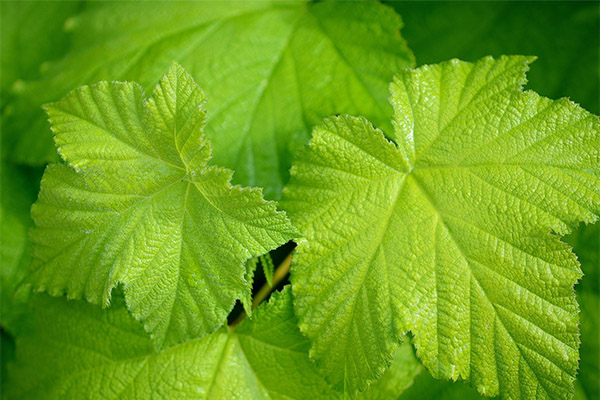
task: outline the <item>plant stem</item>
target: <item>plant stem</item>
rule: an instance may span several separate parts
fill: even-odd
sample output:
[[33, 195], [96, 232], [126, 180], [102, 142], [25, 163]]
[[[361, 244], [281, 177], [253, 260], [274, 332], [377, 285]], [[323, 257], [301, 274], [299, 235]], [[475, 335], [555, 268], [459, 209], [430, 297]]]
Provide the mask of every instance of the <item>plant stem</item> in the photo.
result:
[[[272, 285], [265, 283], [256, 294], [253, 299], [251, 309], [253, 310], [265, 300], [279, 283], [286, 277], [289, 272], [292, 258], [293, 250], [281, 263], [276, 269], [273, 276]], [[231, 330], [243, 320], [246, 314], [243, 310], [238, 317], [230, 324], [229, 329]]]

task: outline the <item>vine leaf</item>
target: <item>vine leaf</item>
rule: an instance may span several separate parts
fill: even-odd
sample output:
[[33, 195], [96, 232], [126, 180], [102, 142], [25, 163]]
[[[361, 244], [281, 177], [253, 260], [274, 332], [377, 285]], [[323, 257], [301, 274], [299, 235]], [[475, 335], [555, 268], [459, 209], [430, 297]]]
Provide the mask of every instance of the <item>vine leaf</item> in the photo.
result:
[[213, 332], [224, 322], [236, 299], [245, 298], [251, 289], [245, 277], [245, 260], [265, 253], [285, 243], [297, 235], [283, 212], [277, 211], [275, 203], [264, 201], [261, 190], [230, 185], [232, 170], [206, 165], [211, 156], [211, 147], [203, 132], [205, 117], [203, 92], [181, 66], [174, 64], [147, 100], [141, 87], [133, 83], [105, 82], [79, 88], [60, 101], [46, 107], [55, 137], [58, 151], [68, 165], [58, 164], [49, 166], [43, 176], [39, 198], [31, 210], [35, 225], [32, 231], [33, 255], [31, 281], [37, 289], [56, 295], [66, 293], [69, 298], [84, 298], [93, 303], [108, 306], [113, 287], [122, 283], [127, 304], [136, 319], [141, 320], [159, 348]]
[[566, 99], [553, 101], [520, 89], [531, 57], [511, 56], [468, 63], [457, 60], [400, 72], [391, 85], [391, 102], [395, 110], [393, 143], [365, 119], [345, 115], [329, 119], [314, 130], [310, 145], [299, 154], [291, 170], [292, 179], [284, 191], [282, 206], [305, 238], [300, 241], [291, 276], [301, 331], [312, 340], [311, 352], [331, 382], [352, 391], [361, 390], [382, 373], [402, 332], [412, 330], [418, 356], [435, 378], [467, 380], [483, 394], [515, 398], [563, 398], [572, 393], [578, 362], [578, 308], [573, 287], [582, 273], [572, 251], [549, 232], [567, 233], [581, 221], [595, 221], [600, 210], [600, 120]]

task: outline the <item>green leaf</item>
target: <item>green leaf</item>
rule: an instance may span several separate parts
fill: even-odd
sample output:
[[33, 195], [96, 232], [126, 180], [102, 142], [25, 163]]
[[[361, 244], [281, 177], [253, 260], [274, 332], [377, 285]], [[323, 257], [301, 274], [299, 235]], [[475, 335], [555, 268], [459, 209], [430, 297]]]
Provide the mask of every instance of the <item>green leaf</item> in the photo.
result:
[[[597, 272], [600, 265], [597, 260], [600, 247], [600, 236], [598, 231], [599, 223], [592, 225], [584, 225], [564, 239], [572, 245], [586, 275], [576, 287], [578, 302], [581, 308], [581, 359], [579, 363], [579, 371], [575, 385], [575, 400], [589, 400], [598, 398], [600, 391], [600, 383], [597, 378], [599, 373], [598, 362], [600, 358], [600, 349], [598, 337], [600, 314], [599, 306], [600, 302], [597, 292]], [[452, 400], [484, 399], [476, 391], [461, 384], [435, 379], [425, 372], [416, 377], [413, 384], [398, 398], [401, 400], [441, 399]], [[388, 396], [388, 400], [399, 396]], [[368, 389], [370, 390], [378, 384], [374, 384]]]
[[108, 306], [112, 288], [122, 283], [128, 307], [136, 318], [142, 320], [159, 348], [212, 332], [224, 322], [236, 299], [243, 298], [251, 288], [245, 278], [245, 260], [265, 253], [297, 236], [284, 213], [276, 211], [275, 203], [263, 200], [261, 190], [230, 185], [232, 170], [207, 165], [211, 152], [210, 144], [203, 134], [205, 96], [193, 80], [178, 64], [174, 65], [147, 100], [140, 85], [132, 83], [105, 82], [79, 88], [60, 101], [46, 107], [54, 132], [58, 150], [68, 165], [56, 164], [48, 167], [43, 177], [39, 198], [31, 210], [35, 225], [31, 235], [34, 246], [31, 280], [36, 288], [56, 296], [66, 293], [69, 298], [84, 298], [93, 303]]
[[286, 289], [258, 308], [253, 319], [243, 321], [233, 333], [222, 329], [202, 339], [194, 339], [157, 354], [140, 326], [131, 318], [123, 305], [118, 302], [107, 311], [78, 301], [41, 297], [34, 303], [36, 328], [17, 341], [17, 361], [10, 381], [13, 398], [57, 399], [104, 399], [108, 398], [145, 399], [155, 397], [175, 399], [334, 399], [339, 396], [332, 391], [320, 376], [307, 356], [309, 343], [298, 331], [293, 313], [291, 292]]
[[435, 378], [467, 380], [482, 393], [510, 398], [563, 398], [572, 393], [578, 358], [578, 311], [573, 286], [581, 274], [574, 254], [549, 231], [565, 234], [580, 221], [595, 221], [600, 210], [600, 120], [567, 100], [554, 101], [520, 90], [530, 58], [514, 56], [468, 63], [455, 60], [399, 73], [391, 86], [391, 101], [394, 106], [395, 143], [389, 141], [364, 118], [345, 116], [330, 119], [314, 130], [310, 146], [298, 155], [282, 205], [303, 235], [291, 273], [301, 331], [312, 340], [311, 353], [333, 384], [351, 390], [364, 389], [390, 362], [393, 347], [402, 333], [411, 329], [418, 356]]
[[240, 300], [243, 306], [245, 312], [248, 316], [252, 316], [252, 290], [254, 282], [254, 278], [257, 267], [258, 267], [259, 257], [254, 257], [247, 260], [245, 264], [245, 273], [244, 278], [248, 285], [248, 289], [244, 296]]
[[273, 286], [273, 279], [275, 268], [273, 261], [270, 255], [271, 254], [266, 254], [260, 257], [260, 261], [264, 275], [265, 275], [266, 281], [269, 286]]
[[406, 26], [403, 33], [420, 64], [438, 63], [454, 57], [469, 61], [474, 61], [486, 55], [498, 56], [505, 54], [533, 54], [539, 57], [535, 67], [528, 76], [528, 88], [551, 98], [557, 98], [567, 96], [595, 114], [600, 113], [600, 74], [598, 70], [598, 61], [600, 57], [600, 10], [595, 3], [566, 1], [538, 2], [447, 2], [443, 1], [405, 2], [389, 2], [402, 16]]
[[51, 65], [44, 79], [24, 87], [21, 106], [13, 119], [13, 133], [18, 136], [14, 156], [24, 162], [37, 162], [52, 159], [54, 153], [43, 117], [38, 111], [40, 104], [60, 98], [75, 86], [103, 80], [129, 80], [139, 82], [146, 89], [151, 88], [174, 59], [186, 68], [205, 91], [210, 101], [207, 107], [207, 134], [214, 146], [214, 162], [237, 171], [233, 182], [264, 187], [268, 198], [278, 197], [287, 178], [292, 155], [308, 138], [310, 128], [324, 117], [343, 112], [362, 114], [388, 129], [392, 110], [387, 101], [387, 84], [398, 69], [415, 64], [412, 55], [399, 35], [401, 20], [392, 10], [375, 2], [256, 2], [220, 1], [216, 2], [157, 2], [142, 4], [123, 2], [109, 2], [71, 21], [75, 46], [65, 59]]
[[577, 255], [583, 271], [585, 275], [577, 287], [578, 292], [583, 291], [597, 293], [600, 291], [600, 222], [592, 225], [581, 225], [578, 230], [565, 237], [566, 242], [573, 246], [573, 250]]

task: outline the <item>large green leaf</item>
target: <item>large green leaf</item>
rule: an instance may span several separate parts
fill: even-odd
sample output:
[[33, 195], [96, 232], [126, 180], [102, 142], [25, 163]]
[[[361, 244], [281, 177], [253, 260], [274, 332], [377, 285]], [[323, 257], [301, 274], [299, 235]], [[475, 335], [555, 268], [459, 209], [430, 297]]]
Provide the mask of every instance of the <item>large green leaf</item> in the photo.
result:
[[[527, 87], [553, 98], [567, 96], [594, 113], [599, 113], [600, 74], [598, 66], [600, 47], [600, 10], [595, 3], [566, 1], [543, 2], [389, 2], [401, 14], [406, 25], [403, 35], [414, 49], [417, 60], [421, 63], [434, 63], [453, 57], [469, 60], [474, 60], [485, 55], [516, 54], [534, 54], [538, 56], [536, 67], [529, 74]], [[581, 227], [572, 237], [565, 239], [573, 245], [585, 275], [577, 287], [578, 299], [582, 309], [581, 324], [581, 337], [582, 345], [577, 391], [583, 388], [582, 398], [599, 399], [598, 362], [600, 355], [598, 351], [598, 307], [591, 294], [582, 295], [594, 286], [597, 296], [600, 238], [597, 225]], [[589, 311], [595, 306], [596, 313]]]
[[84, 298], [93, 303], [108, 305], [112, 289], [119, 284], [123, 284], [128, 307], [136, 318], [142, 320], [158, 346], [169, 345], [212, 332], [224, 322], [236, 299], [244, 298], [251, 289], [245, 277], [245, 260], [266, 253], [295, 237], [295, 230], [282, 212], [276, 211], [275, 203], [263, 200], [261, 190], [230, 185], [232, 170], [206, 165], [212, 149], [203, 132], [205, 120], [204, 94], [182, 67], [175, 63], [147, 100], [140, 85], [131, 83], [105, 82], [79, 88], [60, 101], [46, 106], [58, 150], [68, 165], [56, 164], [48, 167], [43, 177], [39, 198], [31, 210], [36, 225], [31, 234], [33, 245], [33, 267], [29, 278], [36, 288], [57, 295], [66, 293], [69, 298]]
[[306, 239], [300, 241], [292, 278], [300, 327], [313, 343], [311, 351], [331, 381], [338, 386], [357, 390], [381, 374], [390, 359], [393, 345], [404, 331], [411, 330], [419, 357], [435, 378], [465, 379], [485, 395], [501, 394], [507, 398], [563, 398], [572, 393], [578, 358], [578, 309], [573, 286], [581, 274], [574, 254], [550, 232], [566, 233], [580, 221], [594, 221], [600, 211], [600, 121], [568, 100], [553, 101], [521, 90], [530, 57], [484, 58], [474, 64], [455, 60], [400, 73], [391, 86], [395, 130], [393, 143], [363, 118], [344, 116], [330, 119], [314, 130], [310, 146], [298, 155], [282, 205]]
[[133, 80], [150, 89], [174, 59], [182, 64], [204, 89], [210, 101], [208, 105], [207, 134], [215, 147], [214, 162], [236, 170], [235, 183], [264, 186], [267, 197], [277, 197], [287, 177], [292, 153], [307, 140], [309, 129], [323, 117], [344, 112], [361, 114], [390, 129], [389, 121], [392, 111], [387, 101], [387, 84], [398, 69], [413, 65], [413, 58], [399, 34], [401, 20], [392, 10], [374, 2], [323, 2], [307, 4], [303, 1], [154, 2], [148, 3], [108, 2], [70, 21], [75, 45], [64, 61], [51, 64], [42, 80], [25, 85], [17, 110], [9, 124], [13, 137], [14, 157], [22, 161], [35, 163], [52, 159], [54, 151], [43, 115], [38, 110], [42, 103], [59, 99], [76, 86], [103, 80]]
[[338, 397], [320, 376], [308, 358], [308, 341], [299, 333], [293, 313], [291, 292], [287, 289], [256, 310], [254, 319], [244, 321], [232, 332], [222, 329], [204, 338], [191, 340], [160, 353], [155, 352], [150, 341], [139, 324], [129, 316], [122, 302], [117, 301], [111, 309], [105, 310], [78, 301], [41, 297], [34, 302], [35, 321], [33, 329], [17, 341], [17, 363], [12, 370], [9, 392], [16, 398], [55, 399], [145, 399], [154, 398], [177, 399], [334, 399]]
[[568, 97], [595, 114], [600, 113], [600, 72], [598, 65], [600, 54], [600, 8], [593, 2], [562, 1], [542, 2], [456, 2], [438, 1], [418, 2], [414, 1], [402, 2], [389, 2], [402, 16], [406, 25], [403, 33], [420, 64], [437, 63], [454, 57], [470, 61], [474, 61], [484, 56], [498, 56], [502, 54], [529, 54], [539, 56], [535, 67], [528, 76], [528, 87], [550, 98]]

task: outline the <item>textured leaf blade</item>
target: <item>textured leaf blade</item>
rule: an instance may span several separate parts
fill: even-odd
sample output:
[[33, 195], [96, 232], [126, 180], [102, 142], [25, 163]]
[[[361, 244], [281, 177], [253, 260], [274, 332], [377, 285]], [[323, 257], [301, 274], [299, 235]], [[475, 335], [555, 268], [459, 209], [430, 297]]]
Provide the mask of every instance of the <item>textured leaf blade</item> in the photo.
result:
[[210, 157], [210, 145], [203, 134], [205, 112], [201, 109], [205, 99], [200, 89], [181, 67], [176, 63], [159, 84], [150, 99], [145, 100], [142, 88], [135, 84], [102, 82], [91, 87], [82, 87], [62, 100], [47, 107], [59, 151], [69, 165], [50, 165], [44, 175], [40, 196], [32, 210], [35, 226], [32, 235], [34, 250], [32, 281], [36, 288], [58, 295], [65, 293], [71, 298], [85, 298], [94, 303], [108, 304], [112, 289], [119, 283], [123, 284], [127, 303], [134, 316], [143, 321], [158, 346], [169, 345], [214, 331], [225, 319], [236, 299], [244, 297], [250, 289], [244, 277], [246, 259], [266, 253], [291, 239], [295, 232], [282, 212], [277, 212], [274, 203], [264, 201], [260, 190], [230, 186], [232, 171], [205, 165]]
[[[111, 309], [104, 310], [78, 301], [41, 297], [34, 302], [35, 328], [18, 341], [17, 362], [12, 371], [12, 394], [19, 397], [50, 399], [104, 398], [117, 396], [121, 398], [144, 399], [154, 396], [177, 399], [199, 398], [204, 399], [272, 399], [339, 398], [320, 377], [307, 355], [308, 343], [298, 330], [293, 313], [291, 292], [286, 289], [258, 308], [253, 319], [242, 322], [234, 332], [220, 330], [202, 339], [194, 339], [159, 353], [154, 352], [152, 344], [139, 324], [129, 316], [125, 307], [119, 300]], [[278, 367], [273, 369], [272, 360], [278, 360]]]
[[284, 194], [283, 206], [306, 239], [300, 244], [292, 278], [301, 330], [314, 342], [311, 350], [333, 383], [354, 390], [363, 389], [389, 362], [393, 345], [405, 330], [413, 331], [418, 356], [436, 378], [468, 379], [482, 393], [510, 398], [559, 397], [571, 394], [578, 361], [577, 306], [572, 286], [582, 274], [570, 249], [548, 233], [552, 231], [566, 233], [581, 220], [594, 221], [600, 211], [600, 125], [598, 119], [566, 100], [552, 101], [521, 90], [528, 57], [503, 57], [497, 60], [486, 58], [473, 64], [455, 61], [400, 73], [391, 86], [396, 145], [362, 118], [343, 116], [329, 120], [314, 130], [310, 146], [300, 154], [291, 171], [293, 177]]
[[272, 259], [269, 253], [260, 257], [260, 263], [268, 285], [271, 286], [273, 285], [273, 280], [275, 269], [275, 267]]
[[332, 3], [227, 1], [223, 2], [189, 2], [142, 4], [106, 3], [71, 20], [75, 45], [65, 60], [52, 64], [42, 80], [26, 84], [12, 120], [16, 144], [13, 156], [21, 161], [38, 162], [52, 157], [54, 152], [43, 116], [39, 111], [39, 104], [61, 98], [76, 85], [89, 84], [102, 80], [128, 80], [140, 82], [148, 91], [175, 59], [187, 68], [209, 97], [207, 134], [214, 146], [214, 163], [235, 169], [235, 183], [263, 186], [268, 197], [278, 197], [287, 178], [292, 154], [307, 140], [310, 128], [323, 117], [342, 112], [362, 114], [392, 131], [389, 122], [392, 110], [387, 101], [387, 85], [397, 69], [414, 65], [412, 54], [398, 33], [402, 24], [398, 16], [390, 9], [374, 2]]

